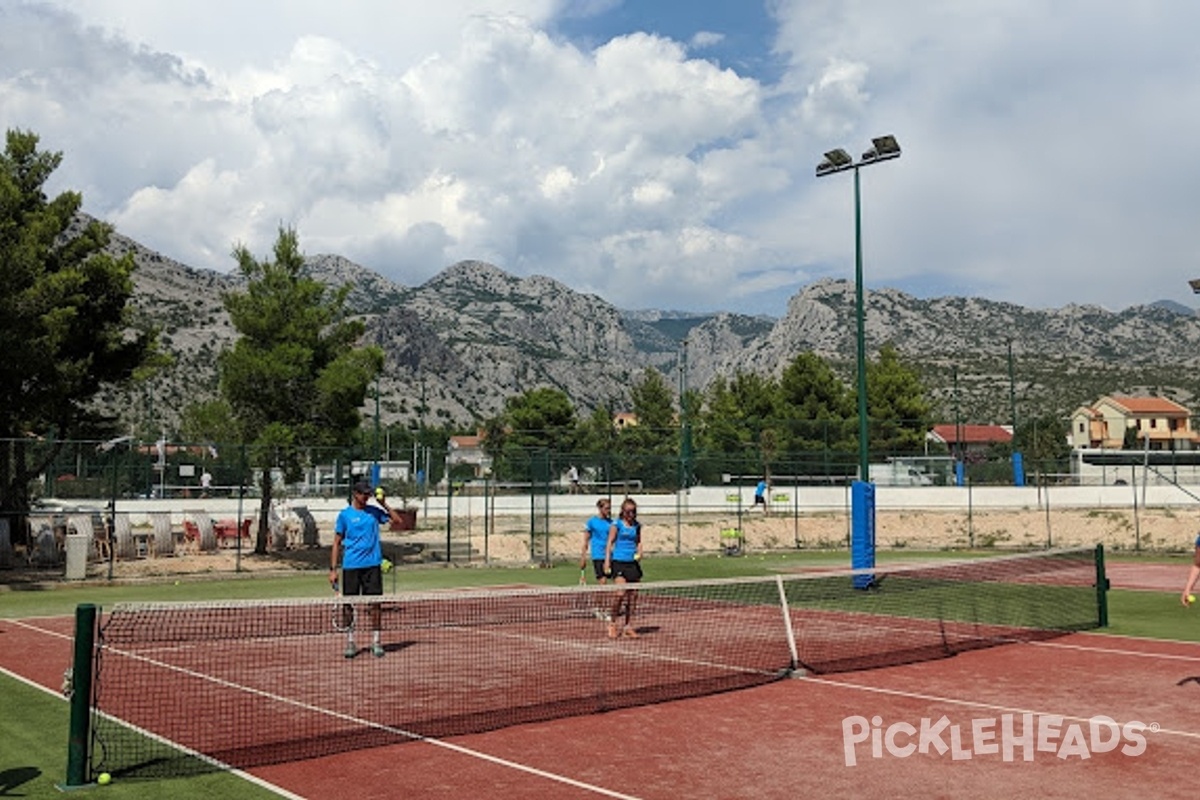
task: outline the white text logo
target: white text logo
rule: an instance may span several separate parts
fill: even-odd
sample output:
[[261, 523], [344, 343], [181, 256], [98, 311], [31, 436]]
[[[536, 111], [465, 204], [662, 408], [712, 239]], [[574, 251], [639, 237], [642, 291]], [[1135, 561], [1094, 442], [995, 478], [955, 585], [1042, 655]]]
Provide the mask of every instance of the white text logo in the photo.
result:
[[1146, 749], [1145, 730], [1156, 728], [1137, 721], [1120, 724], [1106, 716], [1096, 716], [1084, 722], [1066, 722], [1063, 716], [1025, 714], [1003, 714], [998, 718], [978, 718], [964, 724], [953, 723], [944, 715], [935, 721], [924, 717], [917, 726], [900, 720], [885, 726], [882, 717], [849, 716], [842, 721], [843, 742], [846, 766], [854, 766], [869, 747], [870, 758], [881, 759], [887, 755], [898, 758], [906, 758], [915, 754], [948, 756], [953, 760], [967, 760], [980, 756], [998, 756], [1005, 762], [1020, 760], [1033, 762], [1037, 753], [1045, 753], [1061, 759], [1089, 759], [1093, 754], [1117, 751], [1126, 756], [1140, 756]]

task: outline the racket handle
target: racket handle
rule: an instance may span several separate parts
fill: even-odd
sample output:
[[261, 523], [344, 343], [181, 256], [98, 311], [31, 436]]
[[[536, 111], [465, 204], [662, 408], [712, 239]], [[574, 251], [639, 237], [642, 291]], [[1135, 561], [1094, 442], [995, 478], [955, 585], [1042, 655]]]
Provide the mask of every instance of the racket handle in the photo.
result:
[[331, 587], [335, 595], [339, 594], [339, 583], [336, 579], [331, 582]]

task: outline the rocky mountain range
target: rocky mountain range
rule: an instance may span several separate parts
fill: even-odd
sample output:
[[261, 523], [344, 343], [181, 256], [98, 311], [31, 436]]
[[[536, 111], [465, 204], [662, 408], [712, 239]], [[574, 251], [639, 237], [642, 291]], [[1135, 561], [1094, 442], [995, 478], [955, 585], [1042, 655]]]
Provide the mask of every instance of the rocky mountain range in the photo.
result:
[[[546, 276], [516, 277], [488, 263], [467, 261], [452, 265], [421, 286], [405, 287], [339, 256], [310, 257], [311, 274], [330, 285], [351, 285], [350, 303], [367, 324], [366, 341], [383, 347], [387, 362], [379, 383], [381, 422], [470, 425], [499, 411], [507, 397], [538, 386], [555, 386], [568, 394], [582, 414], [598, 406], [627, 409], [630, 387], [649, 366], [663, 372], [669, 385], [703, 389], [718, 375], [732, 376], [737, 369], [777, 375], [797, 353], [813, 350], [852, 386], [855, 356], [854, 285], [848, 280], [820, 280], [799, 290], [780, 319], [724, 313], [698, 314], [658, 311], [621, 311], [596, 295], [580, 293]], [[919, 368], [941, 420], [1009, 423], [1014, 406], [1018, 418], [1064, 415], [1104, 394], [1157, 394], [1189, 404], [1200, 391], [1197, 367], [1200, 319], [1187, 308], [1167, 303], [1133, 307], [1117, 312], [1079, 304], [1043, 311], [979, 298], [946, 297], [924, 300], [892, 289], [866, 292], [866, 334], [869, 359], [887, 342]], [[171, 430], [186, 405], [217, 395], [216, 355], [237, 335], [222, 306], [221, 293], [237, 289], [239, 277], [188, 267], [116, 234], [109, 248], [117, 254], [131, 252], [137, 264], [135, 307], [161, 328], [163, 345], [175, 362], [144, 385], [105, 400], [129, 424]], [[374, 415], [373, 398], [363, 412]], [[680, 367], [686, 346], [686, 376]]]

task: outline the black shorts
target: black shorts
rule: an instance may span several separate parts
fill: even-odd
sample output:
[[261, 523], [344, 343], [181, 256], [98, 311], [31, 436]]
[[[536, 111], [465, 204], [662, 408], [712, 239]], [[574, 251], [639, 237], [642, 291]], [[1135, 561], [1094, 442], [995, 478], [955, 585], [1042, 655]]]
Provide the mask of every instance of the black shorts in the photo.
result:
[[592, 561], [595, 576], [597, 580], [603, 580], [607, 577], [604, 571], [604, 558], [594, 559]]
[[379, 565], [370, 567], [343, 569], [343, 596], [368, 595], [383, 595], [382, 569]]
[[764, 495], [755, 495], [754, 500], [754, 504], [757, 505], [759, 504], [766, 505], [766, 501]]
[[623, 578], [627, 583], [636, 583], [640, 581], [643, 575], [639, 561], [614, 561], [611, 563], [612, 571], [611, 576], [615, 579], [619, 577]]

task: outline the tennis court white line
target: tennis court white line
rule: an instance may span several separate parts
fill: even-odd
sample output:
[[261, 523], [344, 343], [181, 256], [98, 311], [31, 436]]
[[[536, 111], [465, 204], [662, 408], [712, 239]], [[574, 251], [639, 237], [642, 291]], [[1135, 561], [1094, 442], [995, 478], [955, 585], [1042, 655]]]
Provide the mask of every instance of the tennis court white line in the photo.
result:
[[1200, 656], [1192, 656], [1172, 654], [1133, 651], [1116, 648], [1107, 648], [1084, 645], [1079, 645], [1066, 643], [1042, 641], [1043, 642], [1027, 642], [1027, 644], [1036, 646], [1099, 653], [1169, 661], [1200, 662]]
[[[127, 723], [121, 723], [141, 734], [164, 743], [176, 749], [219, 767], [251, 783], [290, 800], [307, 800], [303, 796], [295, 794], [256, 776], [220, 763], [173, 742], [168, 741], [154, 734]], [[68, 702], [62, 694], [17, 674], [0, 666], [0, 672], [30, 687], [41, 691], [53, 697]], [[8, 620], [13, 623], [36, 632], [72, 641], [73, 637], [26, 624], [19, 620]]]
[[[23, 620], [11, 619], [6, 621], [17, 626], [39, 633], [51, 636], [69, 641], [73, 641], [74, 637], [73, 634], [65, 634], [54, 631], [47, 630], [34, 625], [30, 625]], [[48, 617], [46, 619], [52, 619]]]
[[[352, 715], [334, 711], [221, 679], [109, 647], [109, 656], [123, 656], [194, 678], [312, 712], [324, 715], [365, 727], [390, 733], [531, 775], [618, 800], [641, 800], [640, 798], [583, 782], [568, 777], [515, 762], [452, 743], [423, 736], [417, 733], [359, 718]], [[159, 740], [177, 747], [174, 743], [160, 738]], [[211, 763], [221, 764], [213, 759], [204, 758]], [[186, 752], [191, 752], [185, 748], [179, 747]]]
[[[983, 702], [959, 699], [902, 690], [884, 688], [833, 680], [814, 676], [805, 676], [802, 680], [834, 687], [904, 698], [986, 710], [1019, 714], [1027, 713], [1044, 717], [1058, 717], [1073, 722], [1088, 723], [1091, 718]], [[1175, 736], [1200, 740], [1200, 733], [1160, 728], [1153, 732]]]
[[[225, 686], [274, 700], [279, 703], [294, 705], [306, 710], [337, 717], [349, 722], [399, 735], [472, 758], [478, 758], [487, 762], [533, 775], [617, 800], [639, 800], [636, 795], [625, 794], [543, 770], [536, 769], [525, 764], [520, 764], [447, 741], [432, 739], [404, 730], [371, 722], [286, 698], [205, 675], [158, 661], [109, 648], [110, 654], [136, 658], [141, 661]], [[220, 768], [290, 800], [305, 800], [304, 796], [291, 793], [285, 789], [242, 770], [232, 767], [166, 738], [129, 723], [104, 714], [109, 719], [141, 734]], [[73, 640], [73, 636], [28, 624], [19, 620], [7, 620], [33, 631], [62, 639]], [[1, 672], [62, 700], [62, 695], [0, 667]]]

